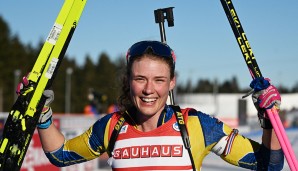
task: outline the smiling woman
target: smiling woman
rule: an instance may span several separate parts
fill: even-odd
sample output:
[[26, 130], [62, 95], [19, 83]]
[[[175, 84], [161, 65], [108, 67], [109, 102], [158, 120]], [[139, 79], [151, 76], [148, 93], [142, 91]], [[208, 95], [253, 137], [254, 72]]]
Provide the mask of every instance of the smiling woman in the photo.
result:
[[[118, 110], [107, 114], [92, 125], [83, 134], [72, 139], [66, 140], [63, 134], [50, 122], [43, 127], [38, 129], [44, 151], [52, 163], [58, 166], [66, 166], [94, 159], [107, 152], [110, 156], [109, 164], [114, 171], [133, 170], [199, 170], [205, 157], [212, 152], [232, 165], [253, 170], [281, 170], [283, 166], [283, 153], [268, 119], [261, 106], [262, 102], [268, 102], [266, 107], [279, 107], [279, 93], [274, 86], [269, 86], [274, 96], [264, 96], [269, 89], [265, 88], [253, 94], [257, 109], [256, 113], [260, 118], [263, 131], [262, 137], [263, 141], [259, 143], [243, 136], [235, 129], [217, 119], [194, 108], [185, 108], [181, 109], [177, 106], [167, 105], [168, 92], [175, 88], [177, 82], [185, 83], [189, 78], [192, 82], [198, 79], [219, 77], [219, 82], [235, 75], [239, 80], [242, 87], [248, 87], [246, 83], [252, 81], [242, 64], [242, 60], [234, 56], [241, 55], [233, 36], [219, 1], [194, 1], [187, 3], [169, 0], [152, 2], [146, 1], [130, 0], [132, 1], [120, 1], [116, 4], [106, 1], [91, 1], [87, 5], [79, 27], [67, 52], [79, 65], [83, 63], [84, 55], [90, 54], [91, 58], [97, 57], [99, 51], [105, 51], [113, 57], [124, 56], [124, 47], [132, 45], [129, 49], [126, 58], [126, 70], [123, 74], [122, 87], [122, 93], [118, 100]], [[264, 0], [235, 1], [244, 27], [253, 46], [254, 51], [260, 65], [266, 62], [265, 71], [270, 70], [270, 79], [281, 84], [293, 85], [297, 80], [295, 76], [297, 60], [296, 56], [298, 28], [297, 22], [293, 22], [298, 16], [297, 8], [298, 0], [289, 0], [288, 2]], [[12, 27], [13, 32], [20, 35], [21, 40], [37, 45], [40, 37], [44, 40], [47, 35], [49, 26], [43, 22], [49, 20], [53, 21], [55, 16], [49, 16], [58, 12], [60, 5], [50, 0], [38, 1], [11, 1], [1, 3], [0, 12]], [[159, 7], [175, 6], [175, 29], [168, 29], [169, 43], [174, 48], [179, 56], [178, 60], [169, 46], [160, 42], [150, 40], [158, 40], [160, 36], [154, 20], [153, 11]], [[51, 110], [47, 110], [45, 116], [47, 121], [51, 121]], [[186, 126], [187, 137], [183, 136], [183, 129], [182, 124]], [[175, 75], [175, 69], [179, 76], [178, 81]], [[107, 82], [99, 82], [104, 86]], [[262, 78], [259, 83], [267, 80]], [[191, 73], [191, 77], [188, 71], [196, 71]]]
[[[61, 167], [83, 162], [96, 158], [105, 153], [109, 154], [108, 164], [116, 171], [133, 170], [131, 171], [148, 170], [194, 170], [201, 168], [203, 159], [211, 152], [213, 152], [227, 162], [236, 166], [253, 170], [269, 170], [273, 167], [277, 170], [283, 169], [283, 153], [275, 134], [270, 125], [260, 123], [263, 128], [263, 140], [261, 144], [257, 142], [240, 135], [238, 130], [232, 128], [215, 118], [192, 108], [179, 109], [180, 107], [166, 104], [169, 91], [175, 87], [176, 81], [174, 68], [176, 58], [171, 48], [166, 44], [156, 41], [140, 41], [131, 46], [127, 54], [126, 72], [123, 72], [122, 92], [118, 105], [120, 110], [108, 114], [98, 120], [84, 133], [72, 139], [66, 140], [64, 136], [55, 126], [52, 122], [46, 127], [38, 129], [44, 151], [51, 162], [55, 165]], [[260, 102], [264, 101], [271, 107], [278, 107], [280, 99], [274, 97], [280, 97], [278, 92], [274, 86], [269, 86], [274, 96], [264, 96], [268, 90], [266, 88], [253, 95]], [[256, 106], [262, 119], [266, 119], [262, 112], [262, 106]], [[47, 112], [42, 116], [47, 117], [52, 115]]]
[[[166, 88], [169, 87], [169, 91], [173, 89], [175, 85], [175, 63], [176, 57], [173, 50], [165, 44], [157, 41], [142, 41], [135, 44], [128, 50], [126, 60], [127, 58], [127, 65], [126, 74], [123, 79], [124, 80], [122, 88], [123, 92], [119, 99], [119, 103], [120, 107], [125, 110], [133, 105], [130, 98], [131, 89], [132, 83], [136, 82], [144, 82], [143, 86], [145, 86], [142, 91], [151, 90], [151, 84]], [[153, 77], [148, 80], [144, 74]], [[144, 54], [147, 54], [145, 59], [141, 60]], [[148, 67], [145, 70], [144, 67]], [[145, 73], [139, 73], [141, 72], [147, 72]], [[169, 75], [166, 74], [169, 73]]]
[[[133, 104], [138, 111], [137, 123], [149, 122], [153, 123], [157, 123], [160, 114], [164, 108], [165, 103], [166, 103], [169, 91], [173, 89], [175, 85], [175, 79], [170, 78], [169, 66], [165, 63], [159, 61], [161, 60], [157, 58], [155, 60], [149, 59], [153, 56], [147, 55], [141, 60], [137, 60], [133, 63], [129, 80], [131, 91], [130, 91]], [[156, 128], [156, 124], [150, 124], [150, 127], [146, 128], [145, 126], [139, 128], [146, 133], [151, 130]]]

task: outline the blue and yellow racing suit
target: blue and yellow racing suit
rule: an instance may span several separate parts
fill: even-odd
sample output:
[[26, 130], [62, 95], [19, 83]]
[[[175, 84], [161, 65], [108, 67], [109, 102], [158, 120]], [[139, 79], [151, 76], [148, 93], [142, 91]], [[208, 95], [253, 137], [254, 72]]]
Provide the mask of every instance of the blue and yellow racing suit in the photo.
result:
[[[187, 151], [184, 147], [179, 128], [177, 125], [177, 120], [171, 107], [166, 105], [164, 110], [161, 115], [157, 124], [157, 128], [148, 132], [142, 132], [136, 129], [135, 125], [129, 120], [124, 123], [117, 138], [109, 163], [114, 171], [159, 170], [192, 170], [190, 158]], [[181, 110], [186, 124], [190, 141], [192, 154], [196, 168], [200, 170], [203, 160], [211, 151], [214, 152], [227, 162], [236, 166], [253, 170], [280, 170], [283, 168], [284, 158], [282, 150], [269, 150], [263, 145], [239, 134], [221, 121], [202, 112], [189, 108]], [[66, 140], [62, 147], [52, 152], [46, 152], [47, 157], [55, 165], [61, 167], [94, 159], [107, 151], [111, 134], [115, 126], [121, 115], [118, 111], [114, 113], [108, 114], [97, 121], [87, 130], [81, 135], [70, 140]], [[136, 117], [134, 112], [128, 114], [132, 119]]]

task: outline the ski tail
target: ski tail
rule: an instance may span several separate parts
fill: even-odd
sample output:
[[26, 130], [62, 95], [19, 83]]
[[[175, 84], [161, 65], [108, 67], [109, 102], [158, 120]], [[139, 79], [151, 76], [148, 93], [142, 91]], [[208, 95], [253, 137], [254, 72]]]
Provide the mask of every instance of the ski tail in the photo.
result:
[[46, 88], [50, 88], [69, 44], [73, 34], [76, 28], [84, 8], [86, 4], [87, 0], [65, 0], [65, 1], [46, 40], [28, 77], [29, 85], [25, 87], [25, 91], [20, 95], [19, 95], [10, 112], [4, 126], [3, 136], [0, 143], [0, 170], [5, 170], [15, 171], [20, 170], [22, 164], [37, 124], [41, 111], [46, 99], [42, 94]]

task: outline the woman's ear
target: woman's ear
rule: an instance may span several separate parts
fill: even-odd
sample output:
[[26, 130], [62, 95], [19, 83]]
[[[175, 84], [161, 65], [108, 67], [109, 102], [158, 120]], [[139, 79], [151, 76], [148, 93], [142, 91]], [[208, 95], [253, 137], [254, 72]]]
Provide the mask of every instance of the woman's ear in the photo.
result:
[[170, 90], [173, 90], [175, 88], [176, 84], [176, 76], [175, 76], [171, 79], [170, 84]]

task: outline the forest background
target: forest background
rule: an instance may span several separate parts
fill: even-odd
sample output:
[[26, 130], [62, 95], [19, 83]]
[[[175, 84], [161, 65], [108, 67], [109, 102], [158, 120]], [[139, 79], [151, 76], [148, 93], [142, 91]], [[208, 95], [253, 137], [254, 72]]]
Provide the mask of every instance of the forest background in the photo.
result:
[[[83, 57], [85, 60], [83, 65], [78, 65], [74, 59], [71, 59], [66, 55], [63, 60], [53, 84], [52, 88], [55, 93], [55, 101], [52, 106], [56, 113], [65, 113], [65, 108], [66, 98], [65, 93], [67, 89], [67, 80], [70, 81], [71, 89], [70, 88], [71, 105], [69, 111], [71, 113], [83, 113], [85, 106], [95, 102], [100, 104], [99, 112], [105, 112], [110, 104], [115, 104], [121, 89], [121, 74], [123, 73], [125, 64], [125, 56], [120, 56], [114, 61], [110, 60], [109, 54], [104, 53], [98, 54], [97, 63], [93, 63], [92, 57], [87, 55]], [[16, 88], [16, 84], [21, 81], [21, 77], [27, 74], [32, 68], [44, 42], [41, 40], [38, 46], [34, 47], [30, 44], [23, 44], [17, 35], [12, 34], [6, 21], [0, 16], [0, 96], [0, 100], [2, 103], [2, 109], [4, 112], [9, 111], [16, 98], [15, 90]], [[176, 94], [193, 93], [245, 93], [249, 91], [249, 86], [246, 88], [240, 88], [236, 77], [232, 76], [231, 78], [220, 83], [214, 79], [208, 79], [194, 78], [183, 84], [178, 84], [175, 90]], [[278, 85], [278, 88], [281, 93], [293, 93], [298, 92], [298, 83], [292, 87], [287, 87], [283, 85]], [[92, 100], [90, 100], [90, 94], [96, 97]]]

